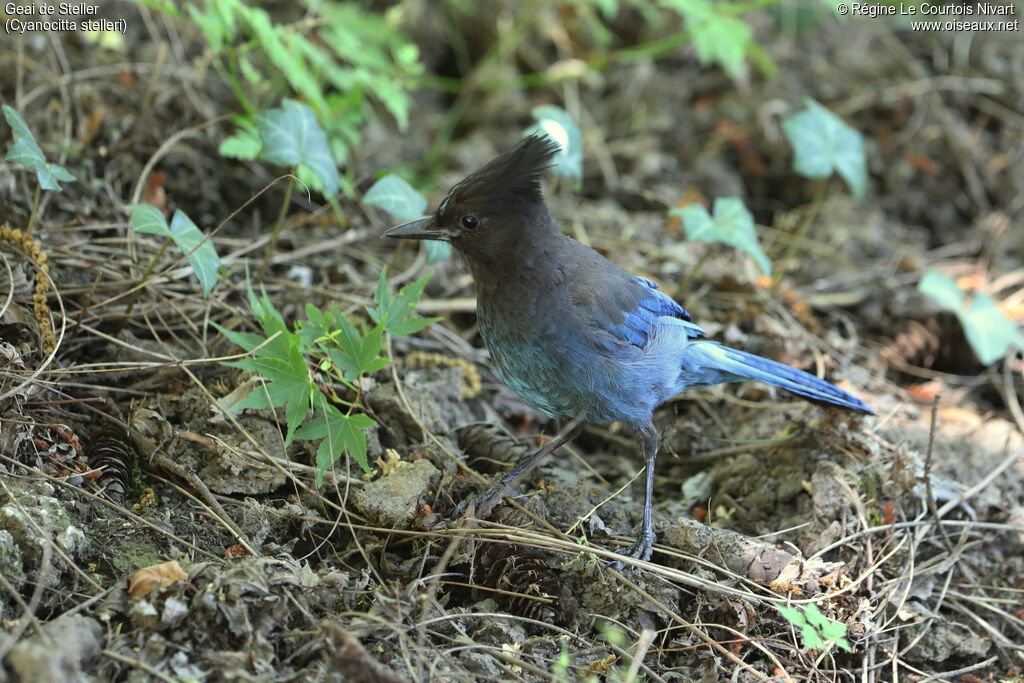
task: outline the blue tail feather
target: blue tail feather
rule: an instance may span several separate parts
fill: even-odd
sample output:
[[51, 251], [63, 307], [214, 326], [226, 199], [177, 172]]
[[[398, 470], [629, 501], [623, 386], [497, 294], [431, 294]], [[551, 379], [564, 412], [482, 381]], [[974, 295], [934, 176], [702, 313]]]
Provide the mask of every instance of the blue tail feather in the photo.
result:
[[711, 385], [721, 382], [754, 379], [782, 388], [813, 401], [831, 404], [875, 415], [873, 410], [859, 399], [835, 386], [808, 373], [765, 358], [710, 342], [696, 342], [688, 345], [683, 356], [683, 373], [680, 379], [689, 386]]

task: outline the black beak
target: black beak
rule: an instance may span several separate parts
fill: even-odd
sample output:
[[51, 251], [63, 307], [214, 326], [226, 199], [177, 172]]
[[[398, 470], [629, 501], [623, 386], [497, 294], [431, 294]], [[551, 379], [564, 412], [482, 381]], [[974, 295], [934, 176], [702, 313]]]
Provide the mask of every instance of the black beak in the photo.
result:
[[403, 224], [392, 228], [383, 233], [383, 236], [399, 239], [438, 240], [447, 242], [450, 239], [448, 233], [438, 227], [434, 216], [424, 218]]

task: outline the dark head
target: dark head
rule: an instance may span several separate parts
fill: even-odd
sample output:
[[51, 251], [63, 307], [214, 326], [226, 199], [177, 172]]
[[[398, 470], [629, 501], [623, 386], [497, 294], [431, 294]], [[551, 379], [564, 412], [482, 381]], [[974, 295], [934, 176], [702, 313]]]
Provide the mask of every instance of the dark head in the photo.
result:
[[540, 182], [541, 174], [552, 165], [552, 159], [560, 149], [558, 143], [546, 136], [530, 135], [515, 146], [468, 176], [452, 188], [432, 216], [392, 228], [383, 234], [395, 238], [440, 240], [449, 242], [467, 257], [485, 262], [506, 256], [523, 238], [530, 239], [538, 231], [558, 230], [545, 208]]

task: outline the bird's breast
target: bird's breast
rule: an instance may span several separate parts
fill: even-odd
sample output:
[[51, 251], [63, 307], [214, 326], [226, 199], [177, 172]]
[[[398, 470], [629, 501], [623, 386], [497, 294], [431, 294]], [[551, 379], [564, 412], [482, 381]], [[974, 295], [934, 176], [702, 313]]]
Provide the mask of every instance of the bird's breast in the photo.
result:
[[560, 368], [565, 361], [563, 331], [557, 323], [556, 301], [548, 295], [518, 293], [507, 290], [496, 296], [488, 296], [482, 290], [478, 297], [478, 327], [496, 368], [503, 381], [526, 403], [546, 414], [559, 417], [575, 417], [570, 388], [566, 386]]
[[[590, 423], [623, 421], [635, 426], [645, 424], [656, 405], [672, 394], [663, 385], [675, 381], [675, 376], [662, 378], [666, 359], [659, 346], [658, 354], [649, 356], [645, 350], [621, 341], [593, 323], [585, 306], [574, 300], [569, 287], [554, 287], [549, 290], [515, 294], [511, 286], [500, 296], [488, 296], [483, 290], [478, 297], [478, 325], [495, 367], [504, 382], [527, 404], [548, 415], [564, 418], [579, 417]], [[660, 366], [653, 374], [652, 362]]]

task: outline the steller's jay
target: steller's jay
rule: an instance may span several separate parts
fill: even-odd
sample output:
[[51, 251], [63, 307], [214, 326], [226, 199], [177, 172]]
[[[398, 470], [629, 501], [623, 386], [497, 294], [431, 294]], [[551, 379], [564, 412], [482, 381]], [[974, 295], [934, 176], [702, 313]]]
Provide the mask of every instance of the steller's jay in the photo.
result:
[[542, 412], [569, 422], [553, 441], [521, 461], [491, 489], [457, 507], [456, 516], [471, 502], [482, 508], [497, 502], [509, 486], [543, 456], [574, 437], [586, 423], [626, 422], [636, 433], [647, 464], [643, 522], [636, 543], [621, 552], [640, 559], [649, 559], [655, 537], [651, 519], [653, 476], [659, 437], [651, 421], [654, 409], [685, 389], [755, 378], [808, 399], [874, 414], [861, 400], [806, 372], [711, 341], [680, 304], [647, 279], [628, 274], [594, 250], [563, 234], [546, 208], [539, 179], [560, 147], [552, 138], [533, 135], [454, 185], [432, 216], [392, 228], [383, 234], [395, 238], [442, 240], [450, 243], [468, 264], [476, 284], [478, 328], [502, 379], [529, 405]]

